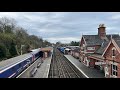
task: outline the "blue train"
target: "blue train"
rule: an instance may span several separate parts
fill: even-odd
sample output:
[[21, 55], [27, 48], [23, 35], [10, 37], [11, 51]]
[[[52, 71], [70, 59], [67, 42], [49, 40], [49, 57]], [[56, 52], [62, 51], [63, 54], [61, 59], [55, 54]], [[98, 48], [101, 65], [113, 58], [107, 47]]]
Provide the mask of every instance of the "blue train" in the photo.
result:
[[58, 47], [57, 49], [64, 54], [65, 48], [66, 47]]
[[16, 77], [24, 70], [36, 60], [40, 57], [44, 57], [42, 56], [43, 54], [42, 53], [44, 52], [40, 51], [40, 47], [39, 49], [32, 50], [29, 54], [26, 55], [28, 56], [23, 59], [22, 57], [20, 61], [19, 59], [19, 62], [11, 64], [11, 65], [3, 67], [4, 68], [0, 68], [0, 78], [15, 78]]

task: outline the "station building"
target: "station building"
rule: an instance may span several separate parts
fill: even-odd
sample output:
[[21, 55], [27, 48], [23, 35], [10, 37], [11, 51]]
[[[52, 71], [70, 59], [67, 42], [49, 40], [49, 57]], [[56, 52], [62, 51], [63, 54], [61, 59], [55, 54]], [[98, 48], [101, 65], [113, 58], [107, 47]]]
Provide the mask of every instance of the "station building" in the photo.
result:
[[[93, 68], [95, 68], [99, 70], [104, 73], [105, 73], [105, 77], [111, 77], [112, 77], [114, 72], [113, 72], [114, 70], [114, 69], [120, 71], [118, 70], [120, 69], [115, 66], [111, 64], [113, 64], [112, 62], [116, 63], [119, 62], [120, 58], [119, 51], [118, 52], [119, 48], [119, 44], [120, 44], [119, 42], [120, 38], [119, 34], [113, 34], [107, 35], [106, 32], [106, 26], [105, 28], [104, 24], [100, 24], [98, 30], [98, 34], [96, 35], [82, 35], [82, 37], [80, 43], [80, 59], [82, 63], [88, 67]], [[119, 55], [115, 57], [117, 58], [114, 57], [113, 58], [111, 53], [112, 53], [115, 48], [114, 54], [117, 55]], [[120, 77], [119, 76], [118, 72], [116, 77]], [[117, 65], [119, 66], [119, 64], [114, 64]], [[111, 63], [110, 65], [107, 63]], [[114, 43], [115, 44], [113, 45], [113, 44], [114, 41]], [[115, 47], [114, 45], [117, 45]], [[116, 49], [117, 47], [117, 51]], [[110, 70], [113, 70], [113, 71], [112, 71]], [[112, 74], [111, 73], [111, 72], [113, 73]], [[112, 75], [112, 76], [109, 76], [111, 75]], [[109, 45], [112, 45], [112, 46]]]
[[114, 40], [111, 36], [111, 39], [107, 47], [103, 53], [103, 56], [106, 63], [105, 68], [105, 77], [111, 78], [109, 77], [114, 78], [120, 78], [120, 38], [115, 38]]

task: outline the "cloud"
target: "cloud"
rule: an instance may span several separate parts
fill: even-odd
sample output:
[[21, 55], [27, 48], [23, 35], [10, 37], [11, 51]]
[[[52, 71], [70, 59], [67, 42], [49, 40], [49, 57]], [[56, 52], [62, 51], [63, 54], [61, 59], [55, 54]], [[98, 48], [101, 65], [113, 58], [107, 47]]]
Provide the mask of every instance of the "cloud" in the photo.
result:
[[62, 38], [58, 38], [54, 37], [56, 38], [46, 38], [44, 39], [48, 40], [53, 43], [60, 41], [61, 42], [62, 40], [62, 43], [70, 43], [72, 41], [80, 41], [80, 37], [70, 37]]
[[119, 32], [120, 24], [119, 26], [120, 20], [120, 13], [118, 12], [0, 12], [0, 17], [4, 17], [14, 18], [17, 22], [18, 25], [26, 29], [27, 29], [27, 31], [30, 35], [32, 34], [43, 37], [43, 39], [47, 39], [48, 41], [55, 42], [59, 41], [62, 42], [70, 42], [71, 40], [75, 41], [79, 41], [82, 34], [95, 34], [96, 36], [99, 24], [104, 23], [106, 27], [106, 32], [110, 34], [114, 33], [118, 33]]
[[120, 14], [116, 14], [118, 15], [114, 15], [110, 18], [113, 20], [119, 20], [120, 18]]

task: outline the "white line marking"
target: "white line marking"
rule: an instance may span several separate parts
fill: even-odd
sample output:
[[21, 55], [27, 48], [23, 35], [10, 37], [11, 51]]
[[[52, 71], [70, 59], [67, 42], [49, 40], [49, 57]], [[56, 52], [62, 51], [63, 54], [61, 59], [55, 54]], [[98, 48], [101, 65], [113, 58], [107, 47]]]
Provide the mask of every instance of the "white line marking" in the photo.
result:
[[47, 71], [47, 75], [46, 78], [48, 78], [49, 70], [50, 70], [50, 66], [52, 58], [53, 50], [50, 58], [50, 64], [47, 64], [49, 67]]
[[33, 63], [27, 68], [19, 75], [15, 78], [18, 78], [29, 69], [38, 61], [38, 59], [41, 59], [39, 58]]
[[10, 78], [17, 73], [14, 73], [7, 78]]
[[69, 58], [64, 55], [76, 68], [87, 78], [89, 78], [79, 67], [69, 60]]

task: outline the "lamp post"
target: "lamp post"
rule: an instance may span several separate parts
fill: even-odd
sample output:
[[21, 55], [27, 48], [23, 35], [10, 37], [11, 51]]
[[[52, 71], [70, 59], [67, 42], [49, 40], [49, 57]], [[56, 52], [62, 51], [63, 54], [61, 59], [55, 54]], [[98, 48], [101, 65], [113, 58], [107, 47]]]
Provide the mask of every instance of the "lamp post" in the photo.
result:
[[22, 54], [22, 48], [26, 45], [21, 45], [21, 56]]

